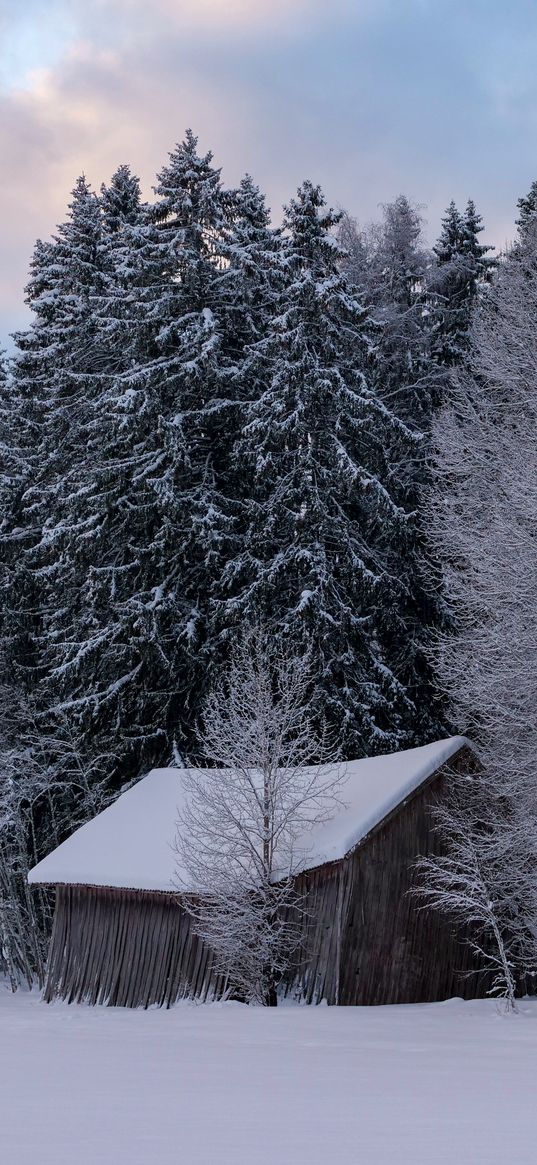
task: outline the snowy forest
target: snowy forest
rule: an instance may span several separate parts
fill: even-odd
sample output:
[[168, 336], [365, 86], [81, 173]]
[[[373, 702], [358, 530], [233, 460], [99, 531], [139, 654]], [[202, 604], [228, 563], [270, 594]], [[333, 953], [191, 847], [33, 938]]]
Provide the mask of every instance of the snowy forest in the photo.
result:
[[274, 644], [312, 661], [314, 717], [334, 735], [346, 759], [413, 747], [459, 730], [472, 736], [484, 776], [447, 809], [442, 825], [451, 840], [450, 858], [426, 874], [435, 904], [475, 916], [496, 943], [494, 958], [503, 990], [514, 995], [517, 975], [536, 968], [537, 900], [528, 889], [535, 864], [534, 647], [537, 636], [537, 463], [537, 182], [519, 202], [518, 238], [498, 259], [481, 241], [482, 221], [472, 199], [462, 209], [450, 202], [433, 249], [426, 246], [420, 209], [402, 195], [381, 208], [378, 222], [367, 225], [328, 207], [320, 187], [304, 180], [275, 227], [262, 193], [248, 175], [231, 191], [189, 130], [156, 179], [154, 202], [144, 202], [138, 180], [124, 164], [97, 194], [82, 175], [74, 187], [66, 219], [49, 241], [36, 242], [26, 294], [32, 321], [14, 337], [15, 354], [0, 359], [0, 688], [0, 961], [13, 980], [41, 975], [50, 918], [50, 900], [25, 884], [29, 867], [152, 765], [199, 762], [197, 716], [247, 627], [261, 626]]

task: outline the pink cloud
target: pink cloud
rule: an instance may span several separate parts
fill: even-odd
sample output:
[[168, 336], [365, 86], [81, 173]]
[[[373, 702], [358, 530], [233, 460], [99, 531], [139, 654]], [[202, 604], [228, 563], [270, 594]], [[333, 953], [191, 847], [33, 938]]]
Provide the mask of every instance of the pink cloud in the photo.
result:
[[[378, 27], [390, 30], [401, 0], [259, 0], [4, 0], [0, 0], [0, 30], [4, 33], [15, 22], [20, 9], [50, 23], [57, 18], [64, 48], [55, 63], [26, 77], [23, 88], [0, 89], [0, 222], [0, 348], [9, 328], [20, 322], [23, 290], [35, 237], [48, 237], [65, 215], [70, 189], [82, 171], [97, 189], [125, 161], [141, 176], [146, 196], [170, 149], [190, 125], [199, 136], [201, 149], [213, 148], [225, 182], [233, 186], [248, 169], [266, 192], [275, 217], [304, 176], [324, 184], [329, 201], [343, 203], [364, 219], [378, 215], [378, 204], [405, 189], [415, 200], [428, 202], [432, 234], [452, 193], [480, 197], [480, 187], [467, 179], [468, 169], [479, 165], [472, 151], [469, 163], [464, 152], [455, 167], [442, 139], [442, 109], [435, 67], [434, 87], [412, 107], [413, 95], [430, 50], [410, 68], [396, 37], [389, 60]], [[506, 220], [514, 198], [506, 187], [503, 209], [495, 209], [485, 168], [481, 186], [490, 203], [481, 207], [491, 220]], [[447, 129], [458, 148], [464, 138], [453, 118], [451, 74], [445, 76], [451, 101], [446, 102]], [[419, 13], [417, 35], [430, 5], [428, 0], [408, 0], [408, 9]], [[487, 138], [475, 136], [488, 157]], [[68, 36], [62, 14], [69, 10]], [[367, 28], [375, 28], [370, 43]]]
[[[189, 125], [200, 135], [201, 149], [214, 148], [217, 164], [225, 163], [224, 180], [233, 185], [247, 168], [254, 171], [268, 146], [267, 170], [272, 170], [268, 193], [274, 200], [277, 215], [281, 201], [292, 192], [293, 186], [284, 186], [269, 143], [274, 131], [268, 116], [275, 100], [269, 68], [265, 84], [256, 84], [234, 59], [237, 27], [259, 39], [259, 25], [290, 37], [292, 21], [319, 7], [315, 0], [249, 0], [154, 0], [148, 6], [138, 0], [94, 0], [92, 4], [75, 3], [78, 36], [53, 68], [34, 71], [22, 88], [0, 91], [0, 154], [8, 180], [0, 183], [0, 221], [9, 226], [0, 241], [0, 347], [13, 320], [19, 320], [30, 256], [36, 237], [49, 236], [64, 217], [70, 191], [78, 174], [84, 172], [96, 189], [125, 160], [141, 175], [146, 194], [170, 151]], [[264, 130], [267, 134], [263, 148], [259, 139]], [[211, 52], [205, 52], [209, 37]]]
[[[78, 174], [84, 171], [96, 188], [111, 176], [118, 165], [127, 159], [141, 175], [147, 192], [166, 155], [191, 121], [203, 136], [203, 148], [220, 139], [228, 122], [239, 124], [239, 111], [230, 92], [225, 98], [204, 80], [145, 70], [141, 59], [134, 69], [132, 56], [128, 62], [113, 53], [100, 53], [90, 44], [78, 44], [56, 70], [34, 75], [29, 90], [0, 93], [0, 151], [4, 177], [0, 187], [0, 217], [3, 227], [0, 237], [0, 312], [8, 327], [20, 314], [22, 291], [35, 238], [49, 235], [64, 217], [69, 193]], [[0, 321], [0, 348], [5, 337], [4, 321]], [[237, 133], [224, 133], [228, 146]]]

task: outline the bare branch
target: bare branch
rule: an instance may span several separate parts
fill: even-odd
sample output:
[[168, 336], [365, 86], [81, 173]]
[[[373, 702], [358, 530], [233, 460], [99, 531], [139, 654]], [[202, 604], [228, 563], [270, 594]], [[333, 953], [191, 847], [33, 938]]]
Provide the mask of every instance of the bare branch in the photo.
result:
[[274, 1002], [276, 985], [296, 947], [304, 905], [296, 891], [294, 876], [304, 865], [303, 837], [317, 824], [331, 816], [337, 806], [341, 774], [333, 742], [312, 724], [311, 695], [314, 685], [309, 657], [290, 655], [258, 627], [247, 631], [228, 667], [227, 673], [209, 696], [204, 708], [200, 744], [210, 767], [185, 772], [188, 800], [179, 821], [177, 839], [178, 865], [177, 886], [197, 932], [215, 954], [218, 970], [227, 977], [231, 989], [253, 1002]]

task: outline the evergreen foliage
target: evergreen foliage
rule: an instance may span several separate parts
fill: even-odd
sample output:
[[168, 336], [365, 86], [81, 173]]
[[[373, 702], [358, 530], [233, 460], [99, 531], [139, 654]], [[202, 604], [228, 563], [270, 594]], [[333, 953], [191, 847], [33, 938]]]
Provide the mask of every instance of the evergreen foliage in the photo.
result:
[[477, 213], [474, 202], [469, 199], [464, 215], [460, 213], [453, 200], [449, 205], [442, 223], [442, 230], [434, 251], [436, 262], [429, 279], [429, 291], [432, 298], [434, 320], [432, 342], [432, 350], [439, 364], [450, 368], [459, 365], [466, 357], [469, 349], [471, 323], [480, 286], [489, 281], [497, 262], [488, 255], [493, 248], [479, 242], [479, 236], [483, 229], [481, 216]]
[[391, 665], [409, 692], [413, 703], [412, 724], [416, 742], [443, 734], [442, 706], [428, 659], [431, 639], [444, 624], [445, 613], [440, 590], [432, 578], [429, 550], [421, 519], [422, 496], [430, 481], [430, 427], [440, 401], [443, 379], [431, 349], [431, 317], [427, 284], [431, 260], [422, 240], [422, 222], [419, 210], [403, 195], [384, 207], [382, 221], [361, 231], [353, 221], [345, 218], [339, 236], [346, 249], [344, 267], [353, 283], [361, 289], [371, 307], [376, 330], [375, 352], [370, 374], [372, 383], [380, 399], [403, 418], [415, 434], [413, 447], [394, 430], [384, 451], [391, 496], [408, 518], [395, 536], [382, 524], [379, 534], [392, 577], [398, 579], [399, 597], [392, 606]]
[[519, 217], [516, 222], [521, 237], [524, 235], [528, 227], [534, 222], [537, 211], [537, 180], [534, 180], [527, 195], [520, 198], [517, 202]]
[[430, 633], [444, 618], [435, 588], [426, 581], [426, 549], [420, 507], [429, 472], [429, 431], [446, 373], [441, 367], [459, 358], [479, 285], [491, 270], [473, 203], [461, 217], [453, 206], [435, 254], [434, 289], [418, 211], [403, 195], [384, 208], [382, 223], [366, 230], [327, 209], [320, 189], [306, 181], [286, 209], [283, 229], [274, 229], [262, 194], [248, 174], [234, 191], [224, 189], [219, 171], [189, 130], [158, 176], [152, 203], [143, 202], [137, 177], [123, 164], [97, 196], [83, 176], [75, 184], [67, 218], [50, 241], [36, 242], [27, 290], [31, 325], [15, 337], [16, 353], [8, 366], [0, 359], [0, 676], [8, 712], [0, 727], [0, 839], [6, 859], [0, 868], [3, 947], [8, 914], [10, 975], [38, 972], [43, 947], [20, 937], [47, 924], [47, 903], [32, 907], [24, 883], [26, 867], [133, 778], [174, 756], [196, 758], [196, 718], [206, 694], [219, 680], [248, 626], [264, 624], [275, 648], [312, 661], [318, 723], [337, 734], [348, 757], [418, 744], [443, 732], [426, 652]]
[[386, 545], [406, 523], [406, 513], [395, 504], [389, 490], [385, 453], [395, 432], [412, 447], [413, 435], [377, 397], [368, 384], [367, 371], [372, 359], [373, 334], [367, 314], [339, 268], [341, 255], [331, 232], [339, 217], [326, 210], [320, 189], [306, 181], [286, 211], [282, 265], [285, 278], [276, 300], [276, 311], [267, 334], [249, 352], [248, 361], [261, 392], [252, 398], [235, 454], [237, 463], [249, 468], [251, 483], [241, 555], [227, 568], [232, 592], [228, 605], [228, 618], [245, 623], [261, 615], [276, 635], [288, 636], [298, 647], [311, 652], [318, 681], [319, 712], [342, 736], [349, 754], [394, 748], [408, 740], [412, 701], [388, 661], [393, 608], [398, 604], [399, 580], [388, 574]]
[[377, 351], [374, 374], [377, 391], [389, 407], [421, 431], [427, 429], [438, 402], [439, 376], [431, 357], [430, 346], [430, 326], [426, 283], [430, 260], [422, 238], [422, 220], [419, 210], [403, 194], [393, 202], [384, 206], [381, 222], [362, 229], [348, 216], [343, 217], [338, 236], [344, 250], [343, 267], [349, 279], [372, 309], [373, 318], [378, 326]]

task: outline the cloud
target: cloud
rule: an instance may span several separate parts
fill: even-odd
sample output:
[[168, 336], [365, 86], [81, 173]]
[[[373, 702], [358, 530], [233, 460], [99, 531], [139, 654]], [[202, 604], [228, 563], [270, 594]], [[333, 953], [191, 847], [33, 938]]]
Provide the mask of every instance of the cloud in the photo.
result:
[[331, 202], [347, 206], [363, 220], [375, 216], [379, 204], [403, 191], [427, 206], [431, 237], [448, 200], [475, 197], [499, 243], [504, 243], [517, 198], [534, 178], [529, 140], [534, 134], [536, 84], [532, 64], [537, 43], [537, 18], [523, 0], [515, 0], [507, 22], [499, 0], [412, 0], [255, 0], [19, 0], [0, 0], [0, 38], [17, 48], [17, 64], [0, 89], [0, 155], [3, 167], [0, 198], [0, 341], [21, 318], [22, 292], [34, 238], [49, 235], [64, 217], [70, 189], [82, 170], [97, 188], [125, 160], [141, 175], [147, 194], [170, 149], [189, 125], [199, 134], [201, 149], [212, 148], [228, 185], [249, 169], [265, 190], [276, 214], [305, 175], [322, 183]]
[[13, 0], [0, 0], [0, 86], [9, 87], [24, 85], [33, 69], [46, 65], [51, 66], [60, 61], [67, 46], [75, 34], [75, 22], [64, 0], [50, 0], [45, 7], [42, 0], [25, 0], [24, 5]]
[[[175, 0], [153, 0], [153, 12], [165, 18], [176, 28], [217, 28], [225, 31], [255, 28], [268, 25], [281, 26], [282, 17], [292, 23], [318, 8], [317, 0], [257, 0], [253, 4], [251, 0], [182, 0], [181, 4]], [[127, 14], [139, 13], [140, 5], [137, 0], [119, 0], [120, 5]], [[117, 8], [116, 0], [101, 0], [102, 7]]]
[[312, 24], [331, 22], [340, 15], [360, 19], [373, 15], [378, 18], [382, 11], [395, 4], [397, 0], [333, 0], [327, 11], [326, 0], [153, 0], [149, 6], [139, 0], [96, 0], [89, 6], [82, 1], [80, 11], [87, 25], [98, 28], [104, 14], [116, 22], [116, 27], [127, 19], [139, 29], [141, 21], [154, 28], [157, 20], [165, 20], [168, 30], [202, 30], [207, 34], [211, 32], [236, 37], [264, 29], [274, 29], [283, 40], [297, 29], [304, 30]]

